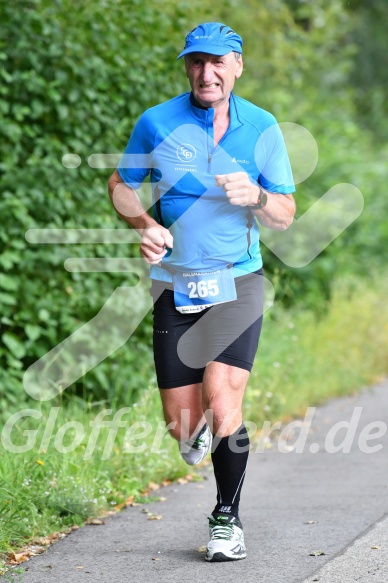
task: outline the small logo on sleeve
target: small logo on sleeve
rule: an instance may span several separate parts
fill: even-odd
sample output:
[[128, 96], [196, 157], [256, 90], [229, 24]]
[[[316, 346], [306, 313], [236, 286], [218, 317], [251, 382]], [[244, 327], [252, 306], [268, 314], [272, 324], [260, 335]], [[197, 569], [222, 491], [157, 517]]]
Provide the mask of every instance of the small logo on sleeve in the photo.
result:
[[236, 159], [234, 156], [231, 161], [232, 163], [245, 164], [249, 164], [250, 162], [250, 161], [243, 159]]

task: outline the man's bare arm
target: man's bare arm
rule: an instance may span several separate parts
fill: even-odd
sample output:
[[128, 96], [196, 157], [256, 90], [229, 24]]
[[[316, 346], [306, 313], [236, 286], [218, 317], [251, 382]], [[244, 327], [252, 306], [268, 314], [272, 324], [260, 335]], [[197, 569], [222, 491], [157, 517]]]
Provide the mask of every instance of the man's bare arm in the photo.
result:
[[142, 238], [140, 249], [141, 254], [147, 263], [151, 264], [155, 264], [159, 263], [167, 252], [166, 247], [173, 248], [173, 238], [169, 231], [160, 225], [151, 217], [147, 213], [142, 206], [139, 198], [135, 190], [124, 183], [121, 178], [119, 172], [115, 170], [109, 180], [108, 185], [109, 196], [116, 211], [125, 222], [138, 231]]
[[[296, 205], [292, 194], [273, 193], [265, 191], [267, 195], [267, 203], [264, 208], [253, 211], [258, 220], [263, 226], [277, 230], [285, 230], [292, 224], [296, 209]], [[234, 173], [215, 176], [216, 185], [222, 187], [225, 192], [227, 197], [232, 205], [245, 206], [251, 206], [256, 204], [260, 193], [259, 187], [252, 183], [245, 172], [238, 172]]]
[[271, 193], [272, 192], [265, 191], [267, 196], [267, 202], [263, 209], [252, 210], [261, 225], [276, 230], [286, 230], [292, 223], [296, 210], [296, 206], [294, 198], [292, 194]]
[[119, 172], [115, 170], [109, 180], [108, 187], [109, 196], [116, 211], [123, 219], [126, 222], [135, 229], [142, 235], [144, 230], [152, 226], [157, 225], [156, 221], [151, 217], [147, 213], [142, 206], [139, 198], [135, 190], [124, 183], [120, 176]]

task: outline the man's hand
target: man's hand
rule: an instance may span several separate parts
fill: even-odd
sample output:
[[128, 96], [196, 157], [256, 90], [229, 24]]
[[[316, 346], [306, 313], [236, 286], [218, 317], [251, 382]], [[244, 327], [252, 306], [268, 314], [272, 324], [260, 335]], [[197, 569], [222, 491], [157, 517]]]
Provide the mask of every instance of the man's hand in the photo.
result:
[[259, 189], [251, 182], [247, 173], [243, 172], [237, 172], [228, 174], [215, 176], [216, 186], [223, 188], [229, 201], [233, 205], [241, 206], [256, 205], [259, 193]]
[[[266, 227], [277, 230], [285, 230], [292, 224], [296, 209], [295, 201], [292, 194], [283, 194], [265, 191], [267, 196], [267, 203], [262, 209], [252, 210], [260, 224]], [[215, 176], [216, 186], [222, 187], [225, 192], [228, 199], [231, 204], [245, 207], [256, 205], [260, 191], [259, 187], [251, 182], [248, 175], [244, 172], [238, 172], [229, 174]]]
[[140, 253], [146, 262], [153, 265], [159, 263], [167, 252], [166, 247], [173, 248], [173, 238], [170, 232], [165, 228], [159, 225], [155, 225], [145, 229], [142, 236], [142, 242], [140, 246]]

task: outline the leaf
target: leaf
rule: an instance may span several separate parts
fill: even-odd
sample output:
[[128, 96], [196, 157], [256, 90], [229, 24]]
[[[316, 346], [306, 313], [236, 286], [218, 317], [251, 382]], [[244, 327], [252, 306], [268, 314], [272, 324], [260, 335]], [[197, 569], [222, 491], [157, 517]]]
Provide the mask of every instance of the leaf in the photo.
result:
[[11, 553], [10, 559], [12, 564], [19, 564], [28, 560], [30, 555], [23, 552], [20, 553]]
[[2, 339], [4, 343], [15, 357], [18, 359], [20, 359], [24, 357], [26, 353], [25, 347], [19, 338], [14, 334], [10, 332], [6, 332], [2, 335]]
[[15, 305], [17, 303], [17, 299], [12, 295], [7, 293], [0, 292], [0, 304], [3, 304], [11, 306]]
[[97, 518], [92, 518], [88, 520], [87, 519], [86, 524], [95, 525], [100, 525], [105, 524], [105, 521]]
[[48, 322], [50, 319], [50, 313], [47, 309], [43, 308], [39, 310], [38, 315], [39, 319], [45, 322]]
[[8, 291], [16, 291], [18, 288], [18, 281], [16, 278], [6, 274], [0, 273], [0, 287]]
[[31, 556], [32, 556], [43, 553], [45, 550], [46, 549], [42, 546], [33, 546], [31, 547], [30, 548], [30, 552]]
[[148, 520], [160, 520], [164, 517], [162, 515], [158, 515], [150, 514], [147, 519]]
[[40, 327], [32, 324], [27, 324], [25, 327], [25, 331], [29, 339], [33, 341], [37, 340], [41, 335], [42, 331]]
[[309, 556], [318, 556], [325, 555], [325, 552], [320, 550], [315, 550], [317, 551], [311, 551], [313, 552], [309, 553]]
[[8, 251], [3, 252], [5, 253], [0, 254], [0, 264], [3, 268], [7, 270], [11, 268], [15, 264], [19, 263], [20, 261], [20, 254], [16, 252], [10, 250]]

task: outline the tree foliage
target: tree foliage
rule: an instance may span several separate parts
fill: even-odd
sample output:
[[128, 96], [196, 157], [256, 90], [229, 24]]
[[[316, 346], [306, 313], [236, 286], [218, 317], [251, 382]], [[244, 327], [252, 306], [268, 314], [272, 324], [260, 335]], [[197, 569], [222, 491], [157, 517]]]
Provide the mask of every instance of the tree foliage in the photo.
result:
[[[145, 108], [182, 90], [184, 81], [170, 65], [181, 42], [181, 9], [172, 3], [160, 2], [151, 3], [106, 1], [73, 3], [69, 1], [20, 0], [12, 4], [1, 2], [1, 23], [0, 57], [2, 61], [0, 96], [1, 213], [4, 218], [4, 227], [0, 233], [2, 274], [0, 278], [1, 324], [1, 391], [9, 398], [19, 394], [20, 381], [25, 368], [95, 315], [118, 285], [130, 284], [125, 275], [89, 274], [70, 274], [62, 267], [67, 256], [127, 257], [130, 251], [125, 245], [33, 246], [25, 241], [25, 232], [32, 228], [115, 228], [125, 226], [115, 216], [108, 201], [106, 184], [110, 172], [89, 168], [87, 161], [89, 154], [119, 152], [123, 149], [136, 119]], [[116, 391], [119, 383], [124, 394], [142, 386], [151, 373], [149, 351], [142, 347], [149, 344], [147, 327], [119, 356], [121, 375], [115, 357], [100, 366], [82, 381], [82, 391], [92, 391], [92, 398], [106, 398], [109, 390]], [[83, 160], [79, 168], [65, 168], [61, 158], [69, 152], [77, 154]]]
[[[97, 273], [81, 274], [66, 272], [62, 264], [67, 257], [127, 257], [134, 251], [125, 245], [32, 246], [25, 240], [25, 232], [32, 228], [124, 228], [107, 201], [106, 184], [111, 171], [91, 169], [86, 161], [91, 153], [116, 153], [123, 150], [134, 123], [143, 110], [188, 89], [181, 62], [175, 61], [188, 31], [203, 20], [225, 21], [243, 35], [245, 71], [235, 92], [274, 113], [280, 121], [290, 121], [304, 125], [316, 137], [320, 152], [319, 165], [311, 178], [298, 187], [297, 200], [300, 214], [336, 182], [352, 182], [363, 191], [367, 208], [360, 219], [306, 269], [287, 270], [269, 252], [265, 252], [267, 272], [275, 281], [278, 293], [285, 301], [314, 305], [330, 293], [330, 280], [340, 268], [362, 273], [374, 262], [381, 263], [388, 240], [387, 204], [383, 189], [385, 167], [383, 146], [377, 146], [373, 130], [382, 138], [387, 126], [381, 120], [386, 110], [386, 51], [382, 53], [385, 41], [381, 16], [387, 12], [383, 0], [373, 6], [358, 1], [349, 9], [342, 0], [269, 0], [225, 1], [189, 3], [182, 0], [128, 0], [85, 0], [75, 3], [68, 0], [18, 0], [0, 3], [0, 117], [0, 149], [1, 211], [4, 226], [0, 233], [0, 300], [1, 304], [0, 353], [0, 404], [22, 398], [21, 381], [25, 368], [95, 315], [116, 287], [132, 283], [126, 275]], [[129, 344], [89, 373], [75, 389], [93, 399], [123, 398], [143, 386], [151, 376], [150, 325], [149, 317]], [[61, 158], [69, 152], [79, 155], [82, 162], [79, 167], [65, 168]]]

